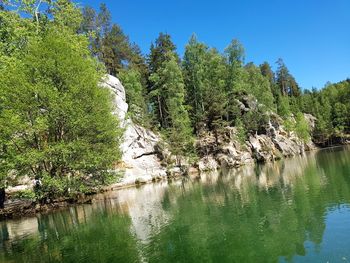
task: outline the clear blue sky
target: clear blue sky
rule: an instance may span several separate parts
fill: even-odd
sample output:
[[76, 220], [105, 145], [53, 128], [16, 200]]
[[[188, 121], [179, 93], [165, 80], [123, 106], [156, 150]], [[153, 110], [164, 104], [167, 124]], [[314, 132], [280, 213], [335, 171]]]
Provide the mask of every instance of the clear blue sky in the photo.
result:
[[88, 5], [97, 8], [101, 2], [106, 3], [112, 14], [113, 21], [119, 24], [132, 41], [137, 43], [144, 53], [148, 53], [151, 42], [156, 38], [159, 32], [166, 32], [170, 34], [180, 53], [182, 56], [186, 44], [192, 33], [196, 33], [199, 40], [222, 51], [233, 38], [238, 38], [243, 44], [246, 50], [246, 62], [252, 61], [257, 64], [267, 61], [275, 67], [275, 62], [279, 57], [283, 58], [290, 71], [295, 77], [302, 88], [323, 87], [327, 81], [336, 82], [350, 77], [350, 0], [227, 0], [218, 0], [214, 1], [196, 0], [109, 0], [102, 1], [84, 0], [77, 0], [82, 5]]

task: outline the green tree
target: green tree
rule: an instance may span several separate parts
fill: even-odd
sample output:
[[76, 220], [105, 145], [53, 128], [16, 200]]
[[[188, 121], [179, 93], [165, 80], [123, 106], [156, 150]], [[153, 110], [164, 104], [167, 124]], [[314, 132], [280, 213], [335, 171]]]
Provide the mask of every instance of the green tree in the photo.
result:
[[270, 83], [268, 79], [262, 75], [258, 67], [257, 67], [253, 64], [248, 64], [245, 68], [248, 74], [247, 79], [247, 92], [255, 96], [259, 102], [263, 104], [267, 109], [274, 110], [274, 98], [271, 89]]
[[184, 83], [181, 70], [178, 64], [177, 59], [172, 53], [168, 53], [167, 58], [158, 69], [157, 72], [151, 75], [151, 81], [153, 81], [158, 88], [157, 93], [154, 95], [160, 98], [164, 103], [161, 107], [165, 110], [166, 114], [163, 118], [167, 118], [163, 122], [165, 125], [163, 127], [172, 152], [176, 156], [187, 155], [192, 152], [193, 141], [192, 136], [192, 130], [186, 106], [184, 105], [185, 101], [184, 96], [185, 96]]
[[[0, 93], [1, 109], [0, 113], [1, 159], [4, 166], [1, 167], [1, 176], [4, 180], [10, 172], [14, 172], [18, 175], [29, 175], [42, 180], [43, 184], [42, 190], [48, 189], [49, 193], [42, 193], [44, 197], [54, 195], [67, 195], [75, 190], [80, 191], [98, 182], [104, 182], [108, 171], [120, 155], [118, 146], [121, 133], [117, 128], [118, 124], [117, 119], [111, 114], [112, 108], [110, 93], [97, 85], [103, 73], [100, 66], [89, 54], [87, 39], [72, 30], [71, 25], [77, 24], [63, 21], [67, 13], [67, 8], [54, 10], [55, 18], [47, 27], [44, 32], [28, 39], [27, 46], [21, 47], [19, 56], [13, 56], [5, 62], [5, 67], [0, 67]], [[67, 17], [68, 21], [72, 21], [72, 17]]]
[[304, 116], [303, 113], [299, 112], [298, 112], [295, 117], [296, 124], [295, 125], [295, 131], [299, 138], [303, 140], [304, 142], [308, 142], [310, 139], [310, 129], [309, 125]]
[[200, 132], [200, 129], [204, 121], [205, 110], [204, 105], [205, 81], [207, 77], [206, 72], [208, 52], [208, 48], [204, 43], [199, 43], [195, 35], [193, 35], [190, 40], [186, 47], [182, 65], [184, 74], [184, 79], [187, 95], [187, 104], [191, 106], [189, 111], [192, 122], [193, 125], [197, 134]]
[[246, 79], [247, 77], [247, 73], [243, 67], [244, 63], [245, 55], [244, 47], [238, 40], [234, 39], [226, 48], [224, 52], [224, 56], [226, 63], [226, 75], [225, 79], [226, 83], [226, 91], [228, 102], [226, 106], [226, 121], [231, 122], [237, 117], [237, 108], [236, 104], [237, 94], [246, 92], [248, 88]]
[[148, 64], [150, 75], [148, 88], [150, 104], [151, 105], [154, 125], [164, 128], [166, 128], [169, 126], [168, 119], [168, 112], [166, 108], [166, 102], [164, 101], [164, 97], [161, 93], [162, 89], [161, 82], [155, 81], [152, 75], [158, 73], [158, 71], [164, 68], [164, 63], [169, 61], [174, 58], [177, 63], [179, 62], [179, 58], [175, 51], [176, 48], [174, 44], [172, 43], [170, 35], [166, 34], [160, 33], [158, 38], [156, 40], [154, 46], [152, 43], [150, 53], [148, 59]]
[[146, 92], [142, 84], [141, 75], [138, 71], [134, 69], [129, 69], [131, 70], [126, 70], [119, 73], [118, 77], [119, 77], [122, 83], [125, 88], [126, 94], [126, 99], [129, 106], [129, 111], [133, 120], [137, 123], [142, 124], [148, 127], [148, 118], [147, 105], [145, 99], [145, 94]]
[[276, 82], [283, 96], [299, 96], [300, 94], [300, 89], [294, 78], [290, 73], [287, 67], [282, 59], [281, 58], [276, 62], [278, 66], [278, 68], [276, 74]]
[[279, 100], [280, 95], [281, 97], [281, 92], [276, 82], [275, 74], [271, 68], [270, 64], [267, 62], [265, 62], [259, 66], [261, 71], [261, 74], [266, 77], [269, 81], [271, 90], [274, 98], [274, 103], [277, 108], [277, 103]]
[[280, 96], [278, 97], [277, 106], [277, 111], [279, 115], [283, 118], [288, 118], [290, 116], [291, 110], [290, 112], [289, 98], [285, 96]]
[[120, 72], [126, 69], [131, 68], [137, 69], [141, 73], [143, 86], [146, 86], [146, 77], [148, 73], [144, 58], [140, 51], [139, 47], [135, 43], [131, 43], [127, 35], [125, 34], [120, 26], [111, 22], [111, 14], [106, 5], [101, 3], [99, 12], [97, 14], [94, 9], [90, 7], [84, 7], [82, 12], [83, 16], [79, 31], [88, 35], [89, 36], [90, 48], [93, 55], [97, 57], [100, 61], [104, 63], [108, 73], [115, 76]]
[[160, 33], [154, 44], [153, 43], [151, 44], [150, 53], [148, 59], [148, 64], [150, 72], [150, 74], [156, 73], [159, 68], [163, 66], [162, 65], [164, 61], [169, 59], [168, 53], [172, 53], [175, 57], [178, 62], [179, 60], [178, 56], [176, 53], [176, 47], [172, 41], [170, 34]]
[[205, 74], [207, 77], [205, 81], [204, 96], [204, 106], [205, 110], [206, 126], [209, 130], [213, 130], [216, 135], [224, 127], [228, 124], [224, 117], [228, 115], [227, 114], [228, 99], [226, 91], [226, 83], [225, 79], [226, 75], [226, 66], [223, 58], [216, 49], [210, 49], [207, 55], [207, 65]]

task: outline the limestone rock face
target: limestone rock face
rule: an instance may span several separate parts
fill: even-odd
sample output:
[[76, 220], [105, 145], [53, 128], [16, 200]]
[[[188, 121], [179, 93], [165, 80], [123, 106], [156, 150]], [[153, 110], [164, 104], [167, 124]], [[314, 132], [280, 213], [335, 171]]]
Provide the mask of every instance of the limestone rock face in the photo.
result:
[[120, 182], [116, 186], [138, 183], [145, 183], [152, 180], [166, 177], [166, 168], [162, 166], [162, 162], [159, 156], [163, 156], [159, 149], [158, 145], [161, 140], [160, 136], [142, 126], [135, 124], [131, 119], [125, 118], [128, 110], [128, 105], [126, 102], [126, 96], [124, 87], [119, 80], [115, 77], [108, 75], [103, 80], [102, 86], [109, 89], [113, 97], [114, 110], [113, 113], [118, 116], [122, 128], [124, 128], [124, 133], [122, 143], [120, 147], [122, 154], [122, 159], [124, 175]]

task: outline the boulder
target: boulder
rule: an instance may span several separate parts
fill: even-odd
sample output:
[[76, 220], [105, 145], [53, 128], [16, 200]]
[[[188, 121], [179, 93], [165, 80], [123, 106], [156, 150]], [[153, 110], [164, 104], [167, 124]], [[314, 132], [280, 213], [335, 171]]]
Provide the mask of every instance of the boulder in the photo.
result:
[[198, 163], [198, 167], [201, 172], [205, 171], [209, 171], [218, 169], [219, 167], [218, 163], [214, 157], [212, 156], [208, 156], [201, 158]]
[[272, 161], [278, 158], [278, 154], [275, 145], [271, 139], [271, 138], [266, 135], [257, 135], [253, 136], [250, 136], [249, 141], [253, 154], [253, 155], [258, 162], [267, 162]]

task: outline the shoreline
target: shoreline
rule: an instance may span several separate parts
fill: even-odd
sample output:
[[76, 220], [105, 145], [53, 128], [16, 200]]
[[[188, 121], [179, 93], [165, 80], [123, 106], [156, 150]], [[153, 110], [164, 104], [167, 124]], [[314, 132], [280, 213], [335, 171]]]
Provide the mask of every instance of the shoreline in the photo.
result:
[[[97, 195], [109, 192], [122, 190], [123, 189], [142, 187], [143, 185], [150, 184], [158, 183], [164, 181], [178, 180], [183, 177], [200, 177], [201, 172], [198, 169], [197, 173], [192, 173], [189, 175], [178, 174], [154, 180], [144, 181], [137, 183], [126, 183], [128, 184], [117, 183], [113, 184], [103, 187], [97, 191], [89, 194], [82, 194], [74, 198], [60, 198], [52, 201], [52, 202], [44, 204], [40, 204], [39, 202], [27, 199], [12, 199], [10, 196], [7, 200], [5, 204], [5, 208], [0, 210], [0, 221], [11, 219], [19, 219], [27, 217], [35, 216], [37, 214], [46, 214], [51, 212], [56, 211], [70, 207], [85, 204], [92, 204], [94, 201], [94, 199]], [[310, 152], [334, 149], [337, 148], [346, 147], [350, 144], [346, 144], [342, 145], [338, 145], [329, 147], [318, 147], [310, 151], [303, 152], [306, 154]], [[289, 159], [297, 157], [298, 155], [285, 158], [283, 159]], [[249, 165], [257, 165], [259, 162], [254, 163]], [[233, 167], [232, 169], [238, 169], [238, 167]]]

